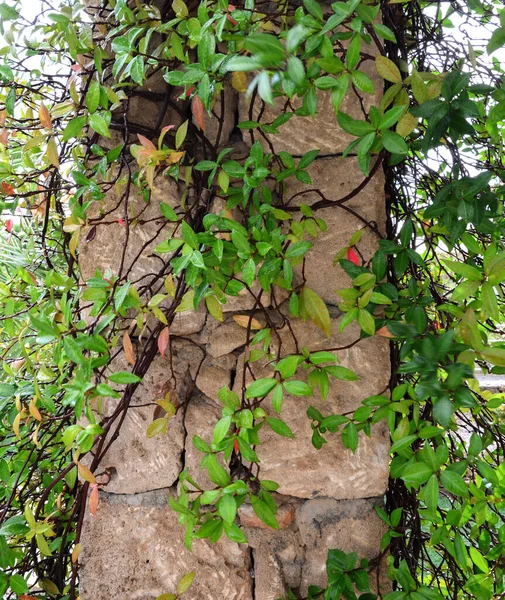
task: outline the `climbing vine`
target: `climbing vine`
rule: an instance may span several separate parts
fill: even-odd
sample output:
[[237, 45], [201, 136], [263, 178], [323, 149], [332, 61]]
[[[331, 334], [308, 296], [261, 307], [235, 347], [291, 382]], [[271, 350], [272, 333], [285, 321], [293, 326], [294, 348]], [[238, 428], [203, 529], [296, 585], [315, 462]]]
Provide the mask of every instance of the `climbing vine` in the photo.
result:
[[[315, 397], [307, 413], [316, 449], [339, 435], [345, 448], [355, 453], [362, 438], [384, 421], [391, 435], [390, 483], [385, 504], [375, 508], [387, 527], [379, 557], [369, 562], [335, 548], [328, 553], [326, 590], [311, 586], [309, 598], [412, 599], [471, 598], [488, 600], [504, 596], [503, 556], [505, 549], [502, 395], [481, 389], [475, 372], [504, 374], [505, 346], [501, 337], [504, 311], [505, 251], [503, 240], [503, 72], [499, 57], [505, 41], [505, 10], [500, 2], [438, 3], [416, 1], [379, 4], [357, 0], [333, 3], [199, 2], [40, 2], [40, 8], [15, 0], [0, 4], [0, 169], [1, 191], [0, 343], [3, 373], [0, 388], [0, 589], [5, 598], [77, 598], [81, 532], [86, 511], [95, 516], [109, 476], [99, 466], [121, 429], [135, 393], [156, 355], [169, 356], [174, 318], [200, 310], [223, 322], [223, 306], [241, 296], [251, 298], [251, 308], [233, 317], [245, 331], [245, 355], [233, 386], [225, 381], [219, 393], [223, 415], [213, 429], [211, 442], [193, 437], [212, 486], [206, 489], [185, 469], [179, 477], [179, 495], [168, 500], [185, 530], [188, 549], [195, 538], [247, 540], [235, 516], [245, 502], [266, 525], [277, 529], [276, 482], [262, 477], [259, 451], [265, 429], [289, 439], [294, 434], [283, 418], [283, 406], [297, 397]], [[335, 268], [346, 272], [348, 284], [334, 296], [341, 312], [339, 334], [354, 323], [361, 339], [378, 335], [390, 340], [393, 371], [390, 385], [349, 414], [327, 414], [323, 401], [336, 380], [353, 381], [358, 376], [338, 363], [335, 344], [314, 352], [300, 344], [290, 322], [302, 319], [333, 338], [328, 304], [308, 285], [304, 267], [314, 242], [327, 228], [321, 209], [351, 213], [361, 225], [342, 249], [335, 249]], [[343, 198], [330, 198], [313, 186], [309, 168], [321, 152], [311, 147], [296, 155], [275, 146], [289, 120], [315, 118], [325, 97], [330, 99], [335, 121], [350, 141], [339, 157], [356, 157], [363, 179]], [[387, 230], [357, 213], [349, 204], [383, 170], [386, 176]], [[84, 277], [77, 261], [98, 238], [120, 228], [118, 265]], [[168, 390], [152, 403], [156, 410], [146, 436], [165, 435], [172, 419], [188, 407], [174, 374]], [[231, 91], [249, 108], [234, 130], [247, 142], [239, 152], [224, 139], [227, 94]], [[138, 99], [160, 107], [154, 126], [135, 122], [130, 109]], [[393, 591], [371, 590], [370, 572], [386, 562]], [[155, 217], [149, 212], [157, 187], [168, 182], [177, 188], [177, 200], [165, 198]], [[154, 227], [135, 257], [130, 255], [129, 241], [146, 222]], [[377, 249], [369, 261], [361, 247], [364, 233], [373, 232]], [[136, 269], [148, 250], [156, 259], [139, 275]], [[386, 86], [377, 106], [373, 105], [379, 75]], [[188, 590], [193, 574], [180, 580], [177, 595]], [[156, 77], [167, 84], [163, 93], [149, 89]], [[288, 194], [292, 180], [305, 187], [303, 193]], [[112, 399], [112, 413], [102, 409]]]

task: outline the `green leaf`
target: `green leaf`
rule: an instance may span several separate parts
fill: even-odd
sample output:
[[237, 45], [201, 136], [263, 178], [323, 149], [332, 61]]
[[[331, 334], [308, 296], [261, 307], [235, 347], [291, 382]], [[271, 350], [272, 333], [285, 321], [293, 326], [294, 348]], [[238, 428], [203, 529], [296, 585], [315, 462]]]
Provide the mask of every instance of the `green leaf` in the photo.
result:
[[393, 83], [397, 83], [402, 84], [402, 79], [401, 74], [397, 66], [388, 58], [379, 54], [376, 58], [376, 68], [378, 73], [384, 79]]
[[93, 80], [90, 85], [88, 91], [86, 95], [86, 107], [90, 113], [94, 113], [97, 109], [99, 105], [100, 97], [100, 93], [101, 87], [98, 81]]
[[481, 281], [483, 278], [483, 274], [478, 268], [468, 264], [456, 261], [450, 260], [443, 260], [442, 262], [447, 266], [449, 270], [470, 280], [477, 281]]
[[397, 133], [389, 130], [383, 130], [381, 133], [381, 138], [384, 146], [387, 150], [393, 154], [405, 154], [409, 151], [406, 143], [404, 139]]
[[313, 394], [311, 387], [306, 383], [302, 381], [295, 380], [284, 381], [283, 385], [284, 389], [290, 394], [296, 396], [312, 396]]
[[119, 371], [112, 374], [108, 376], [109, 381], [119, 384], [131, 384], [140, 382], [141, 378], [134, 374], [130, 372], [123, 371]]
[[259, 497], [251, 495], [250, 500], [253, 510], [260, 520], [270, 527], [274, 529], [278, 529], [279, 527], [276, 517], [270, 506], [266, 504], [266, 502], [262, 501]]
[[413, 487], [417, 488], [421, 484], [426, 482], [431, 476], [433, 472], [432, 468], [424, 462], [412, 464], [405, 468], [401, 476], [406, 485], [409, 489]]
[[63, 141], [67, 141], [71, 139], [80, 137], [82, 130], [86, 123], [87, 117], [83, 115], [83, 116], [76, 117], [69, 122], [65, 128], [62, 133], [62, 137]]
[[164, 418], [159, 418], [154, 420], [147, 428], [146, 433], [146, 437], [149, 438], [155, 437], [157, 435], [162, 432], [165, 432], [167, 427], [168, 422], [166, 417], [162, 417]]
[[66, 356], [73, 362], [80, 365], [84, 364], [85, 360], [80, 348], [74, 339], [70, 336], [66, 336], [63, 341], [64, 349]]
[[441, 482], [445, 489], [451, 493], [457, 496], [467, 497], [469, 493], [467, 484], [463, 478], [455, 472], [447, 469], [445, 469], [442, 473], [440, 478]]
[[192, 248], [198, 251], [199, 245], [197, 237], [195, 233], [189, 224], [185, 221], [182, 222], [181, 231], [183, 240]]
[[329, 339], [331, 335], [331, 321], [327, 306], [317, 293], [307, 287], [304, 287], [300, 295], [300, 299], [302, 300], [304, 308], [308, 316], [326, 335]]
[[273, 378], [262, 378], [253, 382], [247, 387], [246, 394], [246, 398], [260, 398], [265, 396], [277, 385], [278, 381]]
[[356, 451], [358, 444], [358, 432], [355, 424], [351, 420], [344, 428], [341, 435], [343, 444], [346, 448], [350, 449], [353, 453]]
[[489, 566], [488, 562], [482, 555], [475, 547], [471, 546], [469, 549], [470, 557], [475, 566], [482, 572], [486, 574], [489, 573]]
[[89, 116], [89, 120], [88, 120], [90, 127], [100, 135], [108, 138], [111, 137], [108, 125], [104, 117], [100, 114], [95, 112]]
[[218, 444], [224, 439], [229, 430], [231, 423], [231, 416], [226, 416], [218, 421], [214, 428], [213, 435], [213, 443]]
[[283, 398], [283, 388], [281, 384], [279, 383], [274, 389], [274, 390], [272, 394], [272, 406], [275, 411], [279, 414], [280, 414]]
[[273, 431], [280, 435], [284, 437], [293, 438], [295, 437], [288, 425], [282, 420], [277, 418], [271, 417], [267, 417], [266, 420], [267, 423]]
[[505, 28], [501, 27], [494, 30], [490, 39], [487, 46], [487, 50], [488, 56], [494, 52], [505, 45]]
[[234, 496], [230, 494], [224, 494], [217, 504], [218, 513], [222, 518], [224, 522], [230, 524], [230, 525], [234, 522], [237, 510], [237, 505]]

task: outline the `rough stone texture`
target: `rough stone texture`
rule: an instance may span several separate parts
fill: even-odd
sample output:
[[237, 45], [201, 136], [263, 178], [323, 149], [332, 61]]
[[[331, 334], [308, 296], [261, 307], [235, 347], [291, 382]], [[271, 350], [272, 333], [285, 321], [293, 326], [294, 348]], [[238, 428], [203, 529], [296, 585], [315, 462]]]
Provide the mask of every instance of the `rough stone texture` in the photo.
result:
[[[287, 440], [264, 428], [261, 433], [261, 445], [256, 449], [262, 464], [261, 469], [262, 477], [273, 480], [280, 484], [279, 493], [300, 498], [310, 498], [326, 496], [338, 499], [366, 498], [381, 495], [387, 487], [388, 473], [388, 432], [383, 424], [373, 427], [371, 439], [361, 433], [358, 448], [355, 454], [344, 447], [339, 434], [328, 434], [328, 443], [319, 451], [312, 446], [310, 422], [305, 413], [312, 404], [324, 414], [342, 413], [357, 409], [366, 396], [383, 392], [387, 386], [389, 377], [389, 355], [387, 341], [368, 338], [347, 350], [335, 352], [342, 365], [354, 370], [361, 379], [354, 381], [332, 380], [330, 387], [330, 393], [325, 401], [311, 397], [292, 397], [286, 394], [283, 402], [281, 415], [296, 436], [294, 440]], [[359, 330], [350, 327], [342, 334], [338, 334], [338, 320], [332, 321], [333, 335], [329, 341], [312, 323], [293, 322], [295, 333], [300, 343], [313, 351], [323, 348], [345, 346], [359, 338]], [[264, 367], [260, 360], [252, 366], [256, 378], [272, 376], [272, 369]], [[241, 387], [243, 357], [238, 359], [235, 392]], [[283, 339], [285, 353], [295, 352], [287, 333]], [[252, 382], [252, 376], [247, 372], [246, 383]], [[267, 402], [265, 410], [274, 413]]]
[[382, 536], [386, 533], [386, 528], [373, 509], [374, 504], [380, 503], [380, 499], [346, 501], [341, 503], [328, 497], [309, 501], [301, 505], [298, 511], [296, 520], [302, 541], [306, 547], [305, 560], [302, 568], [301, 587], [302, 594], [306, 594], [309, 585], [313, 584], [322, 586], [326, 584], [325, 564], [328, 548], [338, 548], [347, 552], [356, 551], [359, 557], [371, 559], [376, 557]]
[[[342, 152], [355, 137], [343, 131], [338, 125], [334, 108], [331, 101], [331, 95], [326, 91], [317, 91], [317, 113], [315, 117], [293, 115], [289, 121], [282, 127], [282, 135], [258, 134], [257, 130], [243, 131], [243, 140], [249, 144], [258, 139], [266, 151], [271, 152], [272, 147], [276, 152], [283, 151], [289, 152], [294, 156], [300, 156], [310, 149], [319, 148], [321, 156], [328, 155], [332, 156]], [[368, 112], [371, 106], [377, 104], [383, 88], [383, 81], [376, 71], [374, 61], [370, 59], [365, 61], [359, 69], [370, 77], [375, 86], [375, 93], [371, 95], [362, 92], [363, 104], [351, 87], [341, 105], [340, 110], [356, 119], [363, 119]], [[274, 100], [273, 106], [264, 103], [257, 94], [254, 98], [251, 111], [251, 100], [240, 94], [239, 103], [239, 121], [251, 120], [269, 124], [282, 112], [286, 101], [284, 97]], [[302, 103], [301, 99], [295, 98], [291, 103], [291, 111], [296, 110], [301, 107]]]
[[222, 407], [218, 399], [218, 391], [225, 385], [231, 385], [232, 381], [232, 375], [236, 366], [236, 356], [232, 354], [221, 356], [216, 359], [208, 357], [202, 366], [196, 380], [196, 385], [204, 395], [213, 400]]
[[[174, 180], [159, 176], [155, 181], [155, 187], [147, 204], [132, 186], [127, 208], [127, 215], [131, 222], [127, 250], [125, 254], [122, 275], [132, 282], [137, 282], [144, 285], [163, 268], [163, 262], [159, 255], [154, 254], [155, 247], [167, 238], [171, 229], [166, 220], [161, 214], [159, 207], [161, 201], [176, 207], [179, 197], [178, 187]], [[121, 264], [127, 228], [118, 220], [125, 219], [125, 206], [112, 190], [101, 203], [95, 203], [89, 216], [91, 224], [82, 229], [79, 248], [81, 275], [84, 280], [94, 276], [97, 269], [103, 274], [110, 269], [114, 275], [118, 275]], [[96, 223], [96, 233], [88, 243], [86, 239], [92, 236], [91, 230], [94, 226], [93, 219], [98, 217], [101, 213], [106, 214], [103, 220]]]
[[[217, 422], [221, 417], [221, 409], [216, 406], [216, 404], [201, 396], [194, 396], [188, 406], [185, 417], [186, 438], [185, 451], [185, 467], [188, 468], [193, 479], [205, 489], [211, 489], [215, 487], [208, 477], [207, 470], [201, 468], [201, 461], [204, 455], [195, 448], [192, 440], [196, 434], [208, 443], [212, 443], [212, 434], [213, 428]], [[226, 466], [221, 459], [222, 455], [218, 455], [221, 465], [226, 468]]]
[[[184, 403], [191, 391], [190, 371], [195, 369], [193, 351], [187, 342], [172, 341], [173, 355], [181, 358], [173, 363], [175, 371], [171, 371], [169, 360], [158, 355], [134, 395], [119, 436], [111, 446], [100, 465], [100, 470], [108, 473], [110, 479], [105, 489], [116, 494], [133, 494], [171, 486], [178, 478], [182, 465], [181, 455], [185, 444], [184, 411]], [[167, 432], [148, 439], [146, 433], [147, 428], [154, 419], [155, 401], [163, 397], [170, 389], [171, 399], [183, 405], [177, 415], [170, 420]], [[108, 398], [103, 401], [103, 415], [108, 416], [114, 412], [119, 400]], [[120, 356], [112, 364], [112, 371], [124, 370], [128, 366]]]
[[101, 494], [96, 519], [89, 517], [85, 523], [80, 560], [81, 583], [80, 590], [82, 598], [90, 599], [155, 600], [160, 594], [175, 593], [177, 582], [185, 574], [194, 571], [196, 575], [192, 586], [184, 595], [184, 600], [215, 600], [219, 598], [227, 598], [237, 600], [252, 600], [252, 589], [250, 573], [250, 557], [247, 546], [240, 545], [223, 538], [215, 545], [196, 539], [191, 553], [184, 547], [184, 530], [178, 522], [177, 515], [166, 505], [166, 495], [147, 495], [128, 497], [132, 502], [119, 501], [112, 495]]
[[[204, 115], [205, 135], [212, 145], [221, 146], [227, 142], [235, 126], [235, 114], [237, 107], [237, 94], [226, 79], [223, 90], [219, 92], [212, 108], [210, 116], [205, 110]], [[220, 127], [220, 120], [222, 120], [222, 124]]]
[[[371, 258], [377, 247], [378, 237], [356, 214], [377, 225], [380, 232], [385, 233], [385, 214], [383, 202], [377, 201], [384, 197], [384, 179], [381, 173], [375, 176], [357, 196], [340, 206], [317, 210], [317, 215], [327, 223], [327, 232], [320, 232], [317, 238], [312, 240], [313, 246], [307, 256], [305, 267], [305, 274], [307, 285], [319, 294], [326, 303], [335, 305], [341, 301], [334, 291], [340, 288], [349, 287], [350, 280], [341, 267], [333, 265], [334, 255], [342, 248], [347, 246], [353, 233], [365, 227], [365, 231], [359, 243], [359, 249], [365, 261]], [[284, 199], [291, 205], [306, 204], [310, 205], [322, 199], [313, 192], [304, 193], [291, 200], [297, 194], [317, 186], [328, 200], [339, 200], [352, 191], [365, 177], [360, 171], [356, 159], [353, 157], [339, 158], [317, 159], [307, 169], [315, 186], [304, 185], [293, 179], [286, 186]]]

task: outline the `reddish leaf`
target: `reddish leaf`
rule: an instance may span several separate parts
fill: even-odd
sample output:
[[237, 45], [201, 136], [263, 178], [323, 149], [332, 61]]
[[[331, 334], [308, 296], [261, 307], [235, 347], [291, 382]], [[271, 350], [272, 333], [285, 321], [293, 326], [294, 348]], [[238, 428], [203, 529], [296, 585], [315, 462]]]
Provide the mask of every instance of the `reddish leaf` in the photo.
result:
[[157, 150], [155, 145], [149, 139], [144, 136], [138, 133], [138, 137], [140, 142], [143, 147], [153, 151]]
[[376, 335], [387, 338], [394, 338], [394, 335], [388, 330], [387, 326], [384, 326], [382, 327], [376, 331]]
[[192, 102], [192, 112], [196, 123], [200, 128], [204, 133], [205, 131], [204, 108], [201, 100], [198, 96], [194, 96]]
[[126, 359], [129, 364], [134, 365], [135, 363], [135, 355], [132, 343], [127, 331], [123, 336], [123, 346], [125, 354]]
[[8, 130], [4, 128], [0, 134], [0, 143], [7, 147], [8, 144], [8, 139], [10, 134]]
[[237, 454], [239, 454], [239, 449], [238, 442], [235, 438], [234, 443], [234, 449]]
[[8, 219], [5, 224], [6, 231], [10, 233], [12, 231], [13, 225], [13, 221], [12, 219]]
[[4, 181], [3, 180], [1, 186], [3, 192], [8, 195], [13, 195], [15, 194], [15, 190], [13, 186], [10, 184]]
[[6, 121], [6, 117], [7, 115], [5, 110], [1, 110], [0, 113], [0, 126], [2, 127], [4, 126]]
[[356, 265], [359, 265], [360, 261], [358, 256], [355, 251], [351, 248], [350, 247], [347, 251], [347, 259], [352, 262]]
[[118, 221], [118, 223], [124, 227], [126, 227], [126, 225], [123, 218], [119, 218]]
[[91, 491], [88, 504], [90, 513], [95, 518], [97, 514], [97, 510], [99, 499], [98, 484], [90, 484]]
[[187, 90], [186, 94], [186, 98], [190, 97], [191, 93], [194, 91], [195, 87], [196, 86], [192, 86]]
[[87, 235], [86, 234], [85, 242], [89, 243], [90, 242], [95, 238], [97, 230], [97, 226], [93, 226], [89, 231]]
[[[238, 22], [235, 20], [229, 15], [227, 15], [227, 20], [234, 25], [236, 25]], [[230, 4], [228, 4], [228, 11], [231, 12], [237, 8], [234, 5]]]
[[169, 327], [165, 327], [161, 332], [158, 338], [158, 348], [161, 355], [164, 356], [168, 345], [169, 339]]

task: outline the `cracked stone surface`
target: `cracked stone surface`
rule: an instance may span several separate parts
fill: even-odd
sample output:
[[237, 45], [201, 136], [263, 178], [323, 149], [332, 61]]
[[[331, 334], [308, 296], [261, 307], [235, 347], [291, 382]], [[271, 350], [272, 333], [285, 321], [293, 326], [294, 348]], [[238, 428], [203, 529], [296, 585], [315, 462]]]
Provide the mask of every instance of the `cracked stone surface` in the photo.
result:
[[[156, 400], [164, 397], [169, 390], [172, 399], [183, 405], [191, 391], [191, 370], [195, 369], [193, 352], [188, 343], [182, 340], [172, 341], [173, 356], [180, 359], [173, 362], [174, 368], [172, 373], [169, 360], [157, 355], [142, 382], [135, 392], [119, 436], [111, 446], [100, 465], [100, 471], [108, 472], [110, 479], [105, 490], [119, 494], [132, 494], [171, 486], [176, 481], [182, 468], [181, 455], [184, 449], [185, 435], [182, 409], [170, 420], [166, 434], [161, 433], [151, 438], [147, 438], [146, 433], [148, 426], [155, 419]], [[119, 400], [108, 398], [103, 401], [103, 413], [108, 416], [114, 412]], [[129, 365], [119, 356], [112, 364], [111, 372], [126, 369]], [[118, 390], [122, 386], [115, 386]]]
[[[318, 237], [310, 240], [313, 245], [307, 256], [305, 263], [305, 274], [307, 285], [321, 296], [326, 303], [336, 305], [341, 301], [335, 291], [350, 286], [350, 279], [339, 265], [333, 266], [334, 255], [342, 248], [347, 246], [352, 235], [358, 230], [365, 228], [364, 232], [358, 246], [365, 262], [370, 260], [376, 249], [379, 239], [376, 233], [369, 229], [355, 214], [362, 216], [365, 220], [376, 223], [380, 232], [385, 233], [384, 179], [382, 174], [377, 174], [367, 186], [356, 196], [340, 206], [327, 208], [317, 211], [317, 215], [327, 223], [327, 230], [319, 233]], [[360, 172], [355, 157], [344, 158], [316, 159], [307, 169], [313, 181], [328, 200], [340, 200], [355, 188], [366, 177]], [[313, 186], [304, 185], [294, 180], [286, 184], [284, 199], [291, 204], [306, 204], [310, 205], [322, 199], [316, 194], [309, 191]], [[300, 267], [296, 272], [300, 275]]]
[[253, 600], [250, 572], [250, 554], [246, 545], [239, 545], [223, 537], [217, 544], [211, 544], [202, 540], [195, 540], [192, 553], [184, 547], [184, 530], [178, 522], [177, 516], [167, 505], [167, 492], [162, 493], [122, 497], [101, 493], [96, 518], [87, 517], [82, 542], [82, 551], [79, 559], [81, 578], [80, 593], [83, 600], [109, 600], [114, 597], [129, 600], [155, 600], [160, 594], [175, 593], [178, 580], [190, 571], [196, 573], [193, 585], [184, 595], [184, 600], [215, 600], [222, 598], [241, 600]]
[[[257, 130], [243, 131], [243, 140], [250, 145], [254, 141], [259, 140], [266, 152], [271, 152], [271, 146], [276, 152], [285, 151], [295, 156], [300, 156], [310, 149], [320, 148], [321, 155], [335, 155], [342, 152], [350, 142], [357, 138], [344, 132], [338, 125], [335, 110], [331, 101], [331, 96], [328, 92], [317, 91], [317, 113], [315, 117], [293, 115], [288, 122], [281, 127], [282, 135], [260, 135]], [[340, 106], [340, 110], [356, 119], [363, 119], [371, 107], [379, 102], [383, 87], [383, 80], [377, 73], [374, 62], [371, 58], [364, 61], [360, 68], [373, 82], [375, 90], [374, 94], [361, 93], [363, 104], [351, 88]], [[239, 100], [239, 121], [253, 120], [269, 125], [283, 110], [286, 98], [275, 99], [273, 107], [263, 102], [259, 95], [255, 96], [251, 111], [250, 106], [251, 101], [241, 94]], [[302, 103], [301, 99], [296, 98], [291, 101], [292, 110], [300, 109]]]
[[125, 211], [131, 221], [127, 250], [125, 254], [122, 274], [130, 281], [144, 286], [164, 266], [160, 256], [154, 253], [155, 247], [167, 238], [172, 228], [160, 212], [160, 203], [163, 202], [175, 207], [179, 204], [179, 189], [174, 180], [158, 176], [155, 181], [155, 188], [151, 195], [150, 201], [146, 203], [142, 197], [135, 192], [133, 186], [127, 208], [115, 192], [110, 192], [101, 203], [95, 203], [90, 211], [89, 219], [97, 218], [101, 211], [106, 215], [102, 222], [97, 222], [94, 238], [91, 230], [94, 226], [93, 222], [89, 225], [82, 228], [79, 249], [79, 261], [82, 279], [86, 280], [94, 276], [97, 269], [103, 274], [108, 270], [117, 276], [123, 259], [123, 248], [126, 237], [126, 228], [118, 219], [125, 219]]

